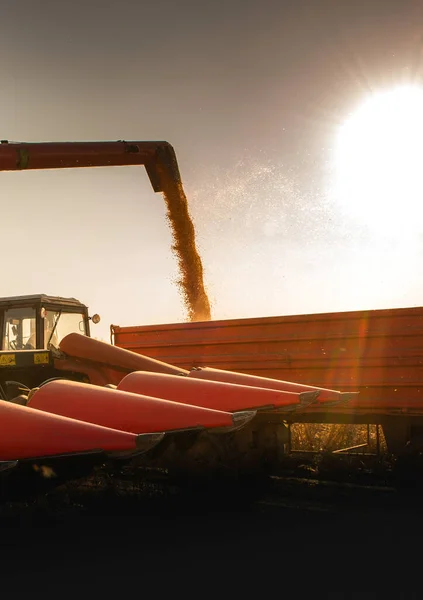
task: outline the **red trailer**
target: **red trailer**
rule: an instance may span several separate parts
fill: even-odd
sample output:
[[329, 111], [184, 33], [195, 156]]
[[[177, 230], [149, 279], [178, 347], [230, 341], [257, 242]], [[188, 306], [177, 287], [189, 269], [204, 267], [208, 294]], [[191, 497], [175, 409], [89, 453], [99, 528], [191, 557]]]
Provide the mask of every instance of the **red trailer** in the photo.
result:
[[112, 341], [115, 345], [174, 365], [187, 370], [205, 367], [300, 383], [347, 392], [361, 392], [345, 405], [328, 407], [321, 403], [313, 404], [300, 413], [292, 413], [291, 418], [298, 422], [373, 423], [382, 425], [389, 448], [396, 453], [411, 442], [419, 443], [423, 430], [423, 307], [238, 319], [202, 322], [120, 327], [115, 325], [111, 327]]

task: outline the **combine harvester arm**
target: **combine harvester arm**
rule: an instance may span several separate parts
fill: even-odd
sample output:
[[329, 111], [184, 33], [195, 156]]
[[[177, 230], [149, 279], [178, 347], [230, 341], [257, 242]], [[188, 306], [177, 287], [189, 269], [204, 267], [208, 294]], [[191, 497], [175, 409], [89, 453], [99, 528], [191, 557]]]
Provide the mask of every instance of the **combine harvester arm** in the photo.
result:
[[38, 410], [95, 424], [117, 430], [141, 434], [217, 428], [221, 431], [232, 431], [244, 425], [256, 415], [255, 411], [239, 411], [235, 414], [218, 410], [174, 402], [166, 397], [151, 396], [135, 394], [129, 392], [71, 381], [50, 381], [33, 392], [27, 405]]
[[0, 416], [2, 424], [2, 433], [0, 441], [0, 496], [3, 501], [7, 496], [17, 497], [35, 492], [44, 492], [69, 480], [87, 476], [97, 467], [110, 460], [127, 461], [152, 450], [164, 437], [163, 432], [139, 434], [118, 430], [42, 411], [0, 400]]
[[58, 371], [79, 372], [85, 374], [93, 385], [98, 386], [113, 385], [120, 391], [167, 399], [172, 401], [220, 411], [234, 412], [249, 410], [277, 409], [287, 411], [295, 410], [314, 403], [320, 394], [320, 389], [307, 387], [298, 391], [268, 388], [251, 384], [245, 385], [234, 385], [230, 382], [201, 380], [189, 377], [190, 372], [167, 363], [145, 356], [75, 333], [70, 333], [60, 342], [60, 352], [54, 362]]
[[130, 351], [116, 347], [101, 341], [76, 333], [70, 333], [60, 341], [60, 352], [56, 354], [54, 363], [57, 370], [64, 372], [83, 372], [92, 384], [102, 386], [109, 384], [116, 385], [121, 381], [124, 376], [134, 371], [144, 371], [167, 374], [180, 375], [188, 375], [188, 371], [148, 357], [139, 355]]
[[0, 171], [13, 171], [76, 168], [116, 166], [144, 166], [146, 170], [152, 186], [155, 192], [165, 192], [170, 182], [181, 184], [181, 178], [175, 152], [172, 146], [167, 141], [146, 141], [86, 142], [44, 142], [38, 143], [2, 141], [0, 145]]
[[[62, 340], [55, 361], [56, 370], [65, 374], [80, 373], [89, 384], [70, 382], [47, 382], [31, 395], [28, 406], [41, 410], [139, 433], [142, 425], [149, 425], [144, 431], [166, 431], [166, 436], [152, 459], [151, 454], [138, 458], [137, 463], [143, 466], [171, 469], [175, 473], [198, 477], [213, 473], [222, 473], [230, 478], [235, 473], [266, 470], [283, 454], [288, 432], [281, 413], [295, 412], [315, 403], [321, 391], [313, 388], [299, 391], [276, 390], [250, 385], [240, 385], [219, 381], [207, 381], [189, 377], [190, 372], [170, 364], [95, 340], [72, 332]], [[226, 433], [217, 440], [214, 433]]]
[[[72, 333], [61, 342], [59, 351], [54, 356], [54, 368], [72, 378], [74, 373], [82, 374], [91, 384], [51, 382], [44, 385], [33, 394], [22, 414], [66, 419], [115, 431], [117, 435], [161, 432], [172, 433], [165, 436], [170, 459], [179, 456], [185, 466], [190, 453], [188, 438], [170, 432], [187, 428], [227, 431], [228, 435], [218, 449], [216, 464], [228, 467], [230, 463], [238, 470], [242, 456], [250, 457], [255, 465], [270, 465], [279, 455], [288, 438], [288, 431], [280, 413], [306, 409], [318, 402], [338, 402], [352, 398], [334, 391], [282, 382], [281, 386], [265, 380], [232, 379], [224, 372], [212, 373], [208, 370], [187, 371], [179, 367], [98, 342]], [[188, 225], [192, 228], [189, 218], [178, 165], [173, 147], [166, 141], [64, 142], [21, 143], [2, 141], [0, 145], [0, 171], [19, 171], [122, 166], [144, 166], [154, 191], [164, 193], [169, 214], [173, 214], [173, 234], [185, 239]], [[176, 245], [187, 302], [192, 320], [208, 320], [210, 312], [202, 289], [202, 267], [194, 246], [189, 257]], [[202, 459], [193, 443], [191, 457], [201, 472], [208, 461]], [[205, 454], [206, 459], [216, 445], [213, 438]], [[14, 459], [15, 455], [4, 453], [5, 460]], [[103, 389], [111, 383], [117, 390]], [[100, 392], [89, 385], [103, 387]], [[156, 443], [158, 437], [147, 438]], [[173, 196], [177, 202], [168, 202]], [[148, 376], [139, 372], [151, 372]], [[179, 217], [185, 214], [185, 221]]]
[[238, 385], [257, 387], [293, 393], [319, 392], [318, 401], [328, 406], [343, 403], [350, 403], [358, 394], [358, 392], [343, 392], [331, 389], [324, 388], [275, 379], [252, 375], [245, 373], [234, 372], [208, 367], [195, 367], [189, 373], [189, 377], [207, 381], [225, 382]]

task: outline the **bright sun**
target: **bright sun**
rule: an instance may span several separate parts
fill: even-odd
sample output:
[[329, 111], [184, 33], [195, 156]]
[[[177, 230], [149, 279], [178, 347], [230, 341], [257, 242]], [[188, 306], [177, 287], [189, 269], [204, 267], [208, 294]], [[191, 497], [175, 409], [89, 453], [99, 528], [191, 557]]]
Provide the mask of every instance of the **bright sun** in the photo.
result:
[[335, 150], [336, 171], [335, 176], [336, 183], [335, 194], [348, 214], [358, 217], [371, 226], [386, 230], [397, 229], [405, 225], [423, 228], [423, 89], [411, 86], [399, 88], [372, 96], [340, 129]]

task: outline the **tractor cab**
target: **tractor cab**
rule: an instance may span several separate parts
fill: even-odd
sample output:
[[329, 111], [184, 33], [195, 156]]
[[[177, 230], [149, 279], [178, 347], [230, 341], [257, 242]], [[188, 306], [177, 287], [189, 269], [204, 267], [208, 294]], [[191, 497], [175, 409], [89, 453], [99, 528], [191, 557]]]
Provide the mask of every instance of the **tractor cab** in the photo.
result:
[[[58, 347], [61, 340], [67, 335], [74, 332], [84, 335], [90, 336], [88, 308], [76, 299], [42, 295], [20, 296], [0, 298], [0, 324], [2, 333], [1, 342], [1, 351], [12, 352], [26, 350], [47, 350], [53, 347]], [[101, 319], [95, 314], [92, 319], [95, 324]]]
[[[62, 339], [69, 334], [74, 333], [90, 336], [90, 320], [97, 324], [101, 318], [97, 315], [89, 316], [87, 307], [76, 299], [49, 296], [40, 294], [36, 295], [0, 298], [0, 318], [1, 338], [0, 361], [0, 398], [10, 400], [52, 378], [63, 377], [62, 373], [55, 367], [53, 349], [59, 347]], [[68, 378], [80, 380], [82, 376], [78, 373], [68, 373]]]

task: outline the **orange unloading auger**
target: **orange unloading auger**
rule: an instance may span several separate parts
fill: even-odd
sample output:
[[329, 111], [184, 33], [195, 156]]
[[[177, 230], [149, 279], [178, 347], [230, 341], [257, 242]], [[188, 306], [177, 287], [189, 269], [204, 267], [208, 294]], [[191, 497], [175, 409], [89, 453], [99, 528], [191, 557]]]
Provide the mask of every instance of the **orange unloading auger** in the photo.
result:
[[181, 183], [181, 178], [175, 152], [172, 146], [166, 141], [146, 141], [86, 142], [10, 142], [3, 139], [0, 144], [0, 171], [11, 171], [94, 167], [117, 166], [141, 166], [145, 167], [154, 191], [159, 192], [166, 191], [167, 181], [171, 180], [176, 183]]
[[115, 166], [144, 166], [154, 191], [163, 193], [167, 208], [167, 214], [172, 230], [173, 243], [171, 248], [177, 256], [181, 276], [179, 281], [185, 306], [190, 320], [210, 320], [211, 316], [210, 304], [204, 286], [202, 261], [196, 249], [194, 227], [189, 214], [187, 201], [183, 188], [175, 151], [169, 143], [164, 141], [72, 142], [44, 142], [40, 143], [12, 142], [5, 140], [0, 143], [0, 171], [15, 171]]

